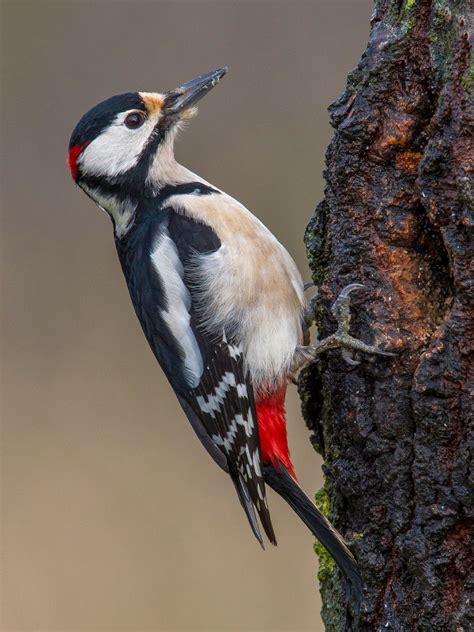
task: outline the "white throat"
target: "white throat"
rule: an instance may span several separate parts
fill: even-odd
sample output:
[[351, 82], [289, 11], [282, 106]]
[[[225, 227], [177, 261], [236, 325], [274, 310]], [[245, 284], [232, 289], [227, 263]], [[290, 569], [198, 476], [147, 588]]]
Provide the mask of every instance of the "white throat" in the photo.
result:
[[207, 184], [205, 180], [177, 162], [174, 155], [174, 141], [177, 129], [169, 132], [168, 136], [160, 146], [151, 164], [147, 178], [147, 184], [153, 187], [157, 193], [163, 186], [170, 184], [181, 184], [191, 182], [201, 182]]

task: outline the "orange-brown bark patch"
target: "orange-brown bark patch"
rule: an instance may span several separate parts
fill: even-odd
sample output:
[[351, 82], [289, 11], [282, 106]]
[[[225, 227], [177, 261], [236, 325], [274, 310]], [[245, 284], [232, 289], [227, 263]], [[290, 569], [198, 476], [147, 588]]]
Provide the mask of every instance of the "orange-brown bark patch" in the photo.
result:
[[425, 288], [419, 286], [419, 260], [415, 252], [399, 247], [389, 247], [379, 244], [377, 250], [381, 268], [385, 268], [385, 274], [389, 277], [387, 283], [392, 286], [394, 291], [391, 295], [391, 308], [396, 309], [410, 331], [413, 337], [423, 341], [430, 331], [424, 308], [425, 300]]
[[400, 169], [406, 170], [409, 174], [416, 174], [418, 169], [418, 165], [423, 153], [407, 150], [397, 155], [396, 160], [396, 166]]
[[408, 141], [410, 133], [414, 123], [414, 118], [403, 112], [398, 112], [393, 110], [389, 110], [386, 117], [383, 122], [383, 127], [381, 136], [376, 143], [374, 148], [377, 153], [383, 154], [388, 148], [395, 147], [404, 147]]

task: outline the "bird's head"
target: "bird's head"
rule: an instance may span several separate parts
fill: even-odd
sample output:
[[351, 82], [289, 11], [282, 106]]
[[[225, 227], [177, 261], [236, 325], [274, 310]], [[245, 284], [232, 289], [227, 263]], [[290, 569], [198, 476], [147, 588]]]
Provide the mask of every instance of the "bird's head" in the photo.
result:
[[215, 86], [226, 73], [228, 68], [221, 68], [200, 76], [172, 91], [165, 93], [132, 92], [114, 96], [96, 105], [83, 116], [73, 131], [69, 145], [68, 162], [73, 179], [91, 197], [108, 211], [106, 200], [111, 198], [123, 201], [124, 197], [143, 196], [159, 187], [162, 176], [166, 180], [166, 171], [173, 156], [173, 140], [180, 123], [194, 114], [196, 103]]

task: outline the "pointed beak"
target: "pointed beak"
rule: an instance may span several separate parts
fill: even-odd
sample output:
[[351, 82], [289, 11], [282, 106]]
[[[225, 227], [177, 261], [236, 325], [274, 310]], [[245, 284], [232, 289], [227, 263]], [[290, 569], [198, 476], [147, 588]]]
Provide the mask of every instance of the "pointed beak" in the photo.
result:
[[180, 114], [192, 107], [214, 87], [228, 71], [228, 67], [223, 67], [199, 76], [176, 89], [166, 94], [163, 109], [163, 114], [179, 117]]

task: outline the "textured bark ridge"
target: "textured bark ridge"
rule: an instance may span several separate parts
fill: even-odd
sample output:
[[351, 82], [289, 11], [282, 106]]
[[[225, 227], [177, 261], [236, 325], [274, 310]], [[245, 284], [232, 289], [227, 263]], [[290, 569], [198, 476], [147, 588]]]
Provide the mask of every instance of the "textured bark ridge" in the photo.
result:
[[367, 592], [358, 623], [347, 610], [337, 570], [321, 550], [320, 574], [326, 630], [384, 630], [463, 631], [473, 630], [473, 552], [472, 405], [468, 398], [471, 367], [468, 352], [472, 344], [473, 280], [469, 273], [473, 245], [471, 208], [472, 140], [472, 77], [467, 0], [378, 0], [373, 14], [369, 44], [356, 70], [349, 75], [345, 93], [329, 108], [335, 135], [328, 149], [325, 196], [307, 227], [306, 242], [314, 279], [320, 289], [315, 311], [320, 338], [335, 330], [329, 307], [341, 289], [352, 281], [366, 284], [368, 291], [354, 294], [352, 335], [398, 353], [395, 359], [363, 357], [356, 368], [345, 363], [339, 350], [331, 352], [304, 374], [300, 383], [303, 408], [315, 448], [324, 456], [325, 487], [317, 495], [320, 504], [347, 539], [360, 562]]

